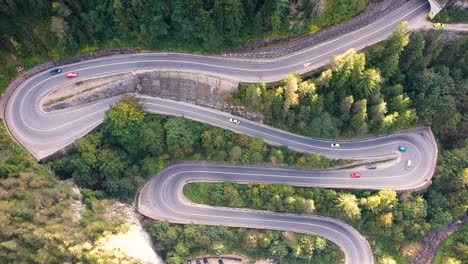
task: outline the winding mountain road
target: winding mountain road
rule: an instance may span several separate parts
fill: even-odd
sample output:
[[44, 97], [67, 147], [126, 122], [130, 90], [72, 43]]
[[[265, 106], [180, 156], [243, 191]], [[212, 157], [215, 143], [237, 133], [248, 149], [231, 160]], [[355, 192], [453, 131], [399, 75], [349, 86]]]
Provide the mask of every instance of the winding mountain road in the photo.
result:
[[[297, 186], [317, 186], [321, 187], [376, 190], [381, 189], [409, 190], [422, 188], [427, 185], [434, 171], [437, 157], [437, 146], [429, 128], [423, 128], [383, 137], [341, 142], [342, 148], [330, 148], [330, 141], [303, 137], [240, 118], [242, 124], [238, 125], [227, 122], [231, 115], [219, 111], [185, 103], [150, 97], [141, 96], [146, 111], [161, 114], [177, 115], [255, 137], [259, 137], [272, 144], [285, 145], [297, 151], [308, 153], [314, 152], [335, 158], [365, 158], [392, 155], [399, 157], [391, 165], [373, 170], [360, 169], [362, 177], [358, 179], [351, 179], [347, 170], [314, 171], [310, 172], [269, 168], [261, 168], [192, 163], [171, 166], [149, 181], [144, 187], [139, 198], [139, 211], [149, 217], [177, 223], [193, 223], [267, 229], [286, 230], [320, 235], [335, 242], [343, 249], [347, 263], [373, 263], [372, 251], [366, 240], [352, 227], [338, 220], [324, 217], [282, 214], [250, 210], [219, 208], [192, 204], [183, 197], [182, 188], [187, 182], [200, 181], [219, 181], [277, 183], [284, 183]], [[429, 10], [428, 2], [421, 0], [412, 0], [379, 20], [358, 30], [321, 44], [277, 59], [261, 60], [245, 60], [219, 56], [205, 56], [176, 53], [148, 53], [106, 57], [63, 66], [63, 74], [51, 76], [48, 71], [38, 73], [21, 84], [9, 97], [5, 98], [4, 121], [11, 135], [37, 159], [45, 158], [69, 145], [92, 130], [102, 122], [106, 110], [120, 99], [115, 97], [76, 107], [49, 112], [44, 111], [42, 105], [45, 96], [64, 84], [118, 73], [145, 70], [173, 70], [205, 73], [241, 82], [276, 82], [292, 72], [304, 73], [327, 63], [332, 56], [343, 53], [350, 48], [360, 49], [384, 39], [389, 36], [396, 25], [404, 20], [411, 22], [422, 18]], [[64, 73], [79, 71], [79, 76], [72, 80], [64, 79]], [[400, 145], [406, 146], [407, 150], [404, 154], [396, 151]], [[406, 164], [407, 160], [412, 160], [411, 167]]]

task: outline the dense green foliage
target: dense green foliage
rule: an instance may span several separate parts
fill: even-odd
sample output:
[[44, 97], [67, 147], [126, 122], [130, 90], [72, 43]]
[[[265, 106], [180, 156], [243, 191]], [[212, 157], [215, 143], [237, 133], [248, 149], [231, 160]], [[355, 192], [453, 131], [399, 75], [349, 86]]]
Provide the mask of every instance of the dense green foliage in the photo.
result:
[[[132, 197], [139, 186], [150, 177], [173, 161], [182, 159], [207, 160], [226, 162], [237, 164], [255, 164], [266, 162], [277, 166], [286, 164], [300, 169], [325, 168], [342, 163], [339, 161], [326, 159], [316, 154], [305, 155], [292, 152], [286, 147], [274, 148], [267, 145], [259, 138], [251, 138], [225, 130], [194, 122], [178, 117], [169, 117], [144, 114], [135, 97], [124, 97], [122, 101], [111, 108], [107, 113], [102, 130], [84, 137], [76, 142], [76, 150], [70, 155], [54, 161], [53, 168], [62, 179], [71, 177], [81, 187], [104, 191], [108, 194], [117, 197]], [[165, 223], [157, 221], [151, 230], [159, 248], [166, 256], [169, 263], [179, 263], [185, 258], [206, 252], [217, 254], [239, 251], [255, 258], [271, 256], [284, 260], [294, 260], [299, 264], [302, 258], [331, 262], [342, 259], [341, 253], [337, 250], [337, 246], [322, 239], [303, 235], [293, 235], [293, 240], [282, 239], [278, 232], [269, 232], [251, 231], [220, 227], [187, 226], [183, 227], [170, 227]], [[94, 201], [103, 196], [102, 192], [85, 189], [85, 202]], [[242, 247], [240, 241], [251, 239], [249, 246]], [[212, 245], [207, 252], [207, 245]]]
[[468, 225], [465, 224], [457, 231], [448, 237], [442, 244], [439, 248], [432, 264], [460, 264], [468, 262]]
[[46, 61], [60, 59], [105, 48], [127, 47], [200, 52], [218, 50], [225, 47], [232, 47], [246, 40], [264, 37], [282, 37], [294, 34], [314, 33], [323, 27], [341, 22], [351, 18], [365, 9], [370, 0], [265, 0], [134, 0], [130, 1], [116, 0], [62, 0], [56, 1], [34, 0], [0, 1], [0, 94], [17, 74], [14, 62], [8, 53], [16, 55], [18, 63], [27, 69]]
[[451, 23], [467, 23], [468, 21], [468, 9], [466, 8], [462, 8], [455, 6], [451, 6], [441, 10], [441, 11], [433, 20], [434, 22]]
[[300, 169], [308, 169], [317, 168], [324, 169], [334, 165], [342, 164], [341, 160], [329, 160], [317, 154], [309, 154], [305, 155], [290, 151], [287, 147], [269, 147], [260, 138], [250, 138], [244, 135], [237, 135], [229, 131], [190, 121], [183, 118], [152, 115], [145, 114], [135, 97], [123, 97], [122, 102], [115, 105], [107, 113], [102, 130], [84, 137], [75, 143], [76, 149], [69, 155], [53, 162], [53, 167], [56, 174], [65, 179], [71, 177], [80, 187], [101, 190], [114, 197], [133, 197], [136, 189], [157, 172], [173, 161], [186, 159], [197, 160], [208, 160], [226, 162], [237, 164], [251, 164], [268, 162], [272, 165], [281, 165], [285, 164]]
[[465, 78], [468, 73], [466, 48], [468, 47], [468, 37], [463, 37], [447, 45], [441, 41], [440, 33], [431, 34], [425, 37], [418, 33], [414, 33], [409, 37], [405, 24], [401, 24], [389, 39], [370, 48], [367, 54], [350, 51], [331, 60], [331, 69], [324, 71], [316, 77], [303, 81], [297, 76], [291, 74], [283, 82], [282, 86], [270, 89], [263, 84], [249, 86], [242, 89], [232, 97], [231, 103], [244, 105], [250, 109], [264, 114], [268, 123], [278, 127], [311, 136], [326, 137], [342, 137], [375, 133], [389, 133], [418, 124], [429, 125], [445, 141], [454, 141], [465, 138], [468, 133], [468, 113], [466, 106], [468, 91]]
[[[424, 36], [419, 33], [408, 35], [403, 24], [391, 38], [371, 48], [367, 55], [351, 51], [332, 60], [332, 68], [307, 81], [301, 81], [296, 75], [289, 76], [282, 87], [271, 89], [264, 85], [252, 86], [240, 91], [233, 100], [265, 114], [269, 122], [286, 129], [317, 136], [339, 136], [362, 135], [368, 132], [385, 133], [417, 124], [429, 124], [444, 144], [441, 150], [437, 172], [430, 189], [420, 194], [403, 193], [399, 197], [393, 191], [367, 192], [347, 192], [315, 188], [295, 188], [283, 185], [252, 184], [247, 186], [229, 183], [215, 184], [191, 184], [184, 189], [186, 195], [196, 202], [221, 206], [244, 207], [294, 213], [318, 213], [343, 219], [371, 238], [373, 249], [380, 263], [384, 263], [393, 259], [401, 263], [418, 252], [422, 236], [429, 231], [440, 227], [467, 212], [468, 156], [466, 97], [467, 93], [466, 78], [467, 70], [465, 49], [468, 43], [468, 38], [463, 37], [448, 44], [441, 42], [439, 33]], [[317, 155], [301, 155], [290, 152], [287, 148], [270, 148], [260, 140], [179, 118], [148, 115], [143, 113], [137, 101], [129, 97], [108, 111], [102, 130], [78, 140], [76, 144], [77, 150], [70, 155], [54, 162], [54, 170], [62, 177], [72, 177], [80, 186], [100, 190], [117, 197], [132, 195], [137, 186], [172, 161], [183, 159], [224, 161], [236, 164], [249, 164], [261, 162], [284, 163], [299, 168], [326, 168], [331, 162]], [[176, 226], [169, 232], [183, 242], [160, 247], [171, 261], [198, 253], [204, 246], [185, 239], [184, 228]], [[220, 245], [214, 237], [209, 244], [228, 250], [244, 250], [233, 248], [243, 236], [239, 233]], [[288, 256], [294, 256], [295, 246], [277, 246]], [[162, 229], [153, 234], [157, 242], [168, 229]], [[271, 249], [261, 248], [250, 254], [261, 254]], [[221, 228], [230, 232], [242, 232], [238, 230]], [[208, 252], [215, 252], [216, 248], [209, 248]]]
[[[185, 193], [196, 202], [237, 207], [245, 207], [295, 213], [318, 213], [343, 219], [371, 238], [374, 251], [380, 262], [395, 260], [403, 262], [419, 250], [418, 242], [427, 231], [441, 227], [467, 211], [468, 158], [467, 93], [466, 77], [468, 72], [466, 61], [468, 38], [462, 37], [448, 44], [441, 41], [441, 32], [424, 36], [419, 33], [407, 34], [405, 25], [401, 25], [391, 38], [374, 46], [365, 54], [350, 51], [332, 60], [331, 68], [305, 82], [295, 75], [288, 76], [281, 87], [271, 89], [263, 85], [250, 86], [242, 90], [233, 98], [233, 102], [248, 105], [250, 109], [263, 112], [272, 125], [309, 135], [328, 137], [363, 135], [369, 132], [387, 133], [418, 124], [430, 125], [444, 144], [441, 150], [437, 174], [430, 189], [420, 194], [403, 193], [398, 197], [393, 191], [367, 192], [347, 192], [315, 188], [297, 188], [281, 185], [252, 184], [247, 186], [229, 183], [215, 184], [195, 184], [185, 187]], [[171, 162], [182, 159], [208, 160], [246, 164], [265, 162], [290, 165], [299, 168], [327, 168], [331, 162], [317, 155], [300, 155], [285, 148], [270, 148], [260, 140], [179, 118], [147, 115], [133, 98], [128, 97], [108, 111], [102, 130], [78, 140], [73, 154], [53, 162], [53, 168], [61, 178], [72, 178], [81, 187], [99, 190], [116, 197], [131, 197], [139, 185]], [[254, 256], [274, 255], [281, 260], [300, 257], [308, 247], [289, 242], [276, 233], [218, 227], [171, 226], [157, 221], [152, 228], [153, 235], [169, 261], [176, 262], [182, 258], [203, 252], [217, 253], [238, 250]], [[19, 170], [17, 164], [1, 161], [0, 175], [9, 179]], [[102, 193], [85, 190], [87, 204], [97, 202]], [[254, 239], [256, 248], [238, 248], [242, 241]], [[327, 259], [338, 257], [325, 250], [312, 256]], [[300, 244], [318, 240], [296, 235]], [[193, 242], [194, 234], [203, 240]], [[272, 242], [264, 246], [265, 236]], [[170, 234], [175, 240], [165, 240]]]
[[258, 259], [262, 258], [275, 259], [284, 263], [338, 263], [343, 262], [344, 258], [342, 253], [336, 245], [322, 238], [303, 234], [298, 234], [273, 231], [268, 231], [238, 228], [229, 228], [221, 226], [187, 225], [183, 226], [177, 225], [170, 225], [166, 222], [160, 221], [156, 221], [149, 226], [150, 233], [155, 241], [158, 249], [164, 253], [166, 261], [170, 264], [176, 264], [183, 263], [185, 259], [207, 254], [216, 255], [228, 254], [234, 252], [240, 253], [248, 256], [253, 259]]
[[0, 94], [2, 94], [4, 90], [10, 83], [18, 74], [14, 63], [8, 55], [8, 53], [4, 51], [0, 50]]
[[107, 229], [117, 231], [122, 222], [114, 211], [114, 218], [110, 219], [106, 216], [107, 201], [95, 199], [96, 193], [84, 190], [85, 201], [88, 207], [80, 212], [77, 195], [72, 192], [72, 183], [59, 181], [52, 175], [47, 167], [39, 164], [22, 148], [12, 141], [2, 124], [0, 128], [0, 263], [107, 263], [117, 259], [111, 254], [98, 251], [93, 244]]
[[238, 0], [197, 0], [193, 1], [183, 0], [135, 0], [131, 1], [113, 0], [80, 0], [74, 1], [64, 0], [58, 1], [0, 1], [0, 36], [2, 40], [0, 46], [21, 57], [32, 56], [29, 62], [38, 63], [43, 57], [57, 59], [71, 55], [71, 51], [89, 51], [99, 47], [131, 46], [136, 47], [172, 49], [179, 47], [186, 50], [212, 50], [222, 46], [230, 46], [246, 39], [271, 35], [281, 36], [315, 31], [321, 27], [341, 22], [361, 12], [367, 6], [368, 0], [321, 1], [289, 0], [254, 0], [250, 1]]
[[436, 229], [465, 214], [467, 210], [468, 198], [468, 141], [462, 148], [442, 152], [440, 159], [438, 172], [431, 187], [425, 192], [421, 194], [402, 193], [398, 198], [396, 192], [385, 190], [377, 192], [348, 192], [317, 188], [303, 188], [280, 185], [255, 184], [245, 185], [226, 183], [213, 184], [209, 183], [193, 183], [184, 187], [184, 194], [194, 202], [218, 206], [243, 207], [281, 212], [329, 215], [346, 221], [357, 228], [363, 234], [371, 238], [374, 252], [378, 258], [386, 259], [391, 258], [404, 262], [404, 257], [412, 257], [420, 248], [418, 243], [429, 230]]
[[372, 239], [373, 249], [380, 262], [387, 263], [392, 259], [405, 264], [405, 257], [413, 257], [420, 249], [419, 241], [425, 233], [441, 227], [456, 218], [466, 214], [468, 201], [468, 139], [468, 113], [466, 105], [468, 93], [467, 78], [468, 70], [466, 49], [468, 44], [468, 37], [463, 37], [446, 44], [439, 32], [424, 36], [419, 33], [407, 34], [403, 24], [389, 39], [370, 48], [366, 56], [352, 51], [333, 59], [330, 68], [308, 81], [301, 81], [298, 76], [292, 75], [285, 79], [281, 87], [269, 88], [264, 85], [255, 85], [244, 88], [232, 98], [231, 102], [242, 104], [265, 115], [268, 122], [281, 128], [308, 135], [326, 137], [360, 135], [370, 132], [385, 133], [418, 124], [430, 125], [442, 143], [436, 175], [430, 188], [421, 194], [402, 193], [398, 198], [394, 192], [382, 191], [376, 193], [366, 192], [346, 192], [313, 188], [294, 188], [282, 185], [274, 186], [255, 184], [246, 186], [228, 183], [220, 184], [191, 184], [184, 189], [186, 195], [196, 202], [227, 206], [242, 207], [298, 213], [308, 213], [314, 211], [306, 208], [313, 206], [318, 213], [340, 218], [350, 223]]

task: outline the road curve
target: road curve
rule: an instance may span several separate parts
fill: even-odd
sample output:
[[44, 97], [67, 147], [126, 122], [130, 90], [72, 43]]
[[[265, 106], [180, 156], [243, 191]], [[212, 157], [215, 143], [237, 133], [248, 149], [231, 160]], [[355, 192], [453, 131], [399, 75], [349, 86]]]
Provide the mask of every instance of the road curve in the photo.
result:
[[371, 249], [365, 238], [359, 234], [356, 230], [347, 224], [338, 220], [326, 217], [285, 214], [279, 214], [270, 212], [244, 209], [235, 209], [198, 205], [190, 203], [182, 194], [183, 186], [188, 182], [220, 182], [225, 181], [245, 183], [257, 182], [266, 183], [284, 183], [294, 185], [307, 185], [314, 186], [314, 182], [320, 178], [311, 177], [310, 172], [280, 169], [214, 165], [210, 164], [179, 164], [167, 168], [147, 183], [142, 190], [139, 198], [138, 211], [148, 217], [155, 219], [163, 219], [174, 223], [219, 225], [289, 231], [321, 236], [334, 242], [344, 251], [346, 258], [346, 263], [373, 263], [373, 257]]
[[[284, 145], [301, 152], [312, 152], [338, 158], [356, 158], [373, 157], [397, 153], [400, 159], [391, 166], [370, 171], [362, 171], [362, 178], [350, 180], [349, 171], [304, 172], [266, 168], [233, 167], [213, 165], [179, 165], [168, 168], [145, 185], [141, 194], [139, 211], [150, 217], [177, 222], [190, 222], [208, 224], [221, 224], [257, 228], [267, 228], [317, 234], [334, 241], [344, 250], [347, 263], [373, 263], [372, 255], [368, 243], [351, 227], [337, 220], [315, 216], [297, 216], [245, 210], [236, 210], [193, 205], [187, 202], [180, 193], [185, 182], [211, 180], [220, 181], [285, 183], [293, 185], [359, 189], [384, 189], [406, 190], [422, 188], [430, 179], [434, 171], [437, 154], [437, 147], [430, 129], [424, 128], [384, 137], [342, 142], [341, 149], [330, 149], [330, 141], [307, 138], [242, 119], [239, 126], [228, 122], [229, 114], [185, 103], [143, 96], [142, 98], [146, 111], [163, 114], [178, 115], [255, 137], [259, 137], [272, 144]], [[340, 54], [351, 48], [359, 49], [379, 41], [390, 35], [394, 27], [402, 20], [415, 21], [426, 15], [430, 5], [424, 0], [411, 0], [400, 8], [366, 27], [321, 44], [277, 59], [256, 61], [235, 59], [226, 57], [204, 56], [176, 53], [149, 53], [108, 57], [62, 66], [64, 73], [75, 71], [79, 72], [79, 78], [69, 81], [62, 75], [50, 76], [47, 70], [37, 74], [23, 83], [5, 100], [4, 121], [13, 137], [38, 159], [44, 158], [66, 147], [102, 123], [105, 111], [120, 98], [110, 98], [82, 106], [45, 113], [42, 107], [42, 101], [46, 95], [66, 83], [135, 70], [173, 70], [205, 73], [243, 82], [265, 82], [278, 81], [291, 72], [303, 73], [327, 63], [331, 56]], [[399, 145], [405, 145], [409, 150], [402, 155], [396, 151]], [[413, 163], [409, 168], [405, 164], [410, 158]]]
[[[293, 72], [302, 73], [327, 63], [331, 56], [341, 54], [350, 48], [359, 49], [383, 39], [390, 35], [394, 27], [403, 20], [418, 21], [427, 14], [429, 7], [428, 2], [421, 0], [412, 0], [381, 19], [365, 27], [332, 40], [286, 56], [271, 60], [242, 60], [230, 58], [176, 53], [148, 53], [108, 57], [62, 66], [63, 74], [52, 76], [46, 70], [33, 76], [17, 87], [10, 97], [5, 98], [4, 120], [14, 138], [33, 154], [38, 160], [48, 156], [70, 144], [90, 131], [102, 122], [104, 113], [116, 99], [112, 98], [76, 108], [52, 112], [42, 112], [41, 101], [46, 95], [63, 84], [113, 74], [138, 70], [169, 70], [186, 71], [209, 74], [243, 82], [267, 82], [280, 80], [285, 76]], [[65, 72], [79, 72], [78, 78], [70, 80], [64, 78]]]

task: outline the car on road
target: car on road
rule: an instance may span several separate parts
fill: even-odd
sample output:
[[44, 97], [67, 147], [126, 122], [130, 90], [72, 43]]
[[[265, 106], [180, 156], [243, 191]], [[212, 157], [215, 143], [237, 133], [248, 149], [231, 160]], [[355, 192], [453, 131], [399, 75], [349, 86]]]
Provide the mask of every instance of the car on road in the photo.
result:
[[434, 28], [441, 29], [445, 28], [445, 24], [443, 23], [434, 23], [433, 26]]
[[218, 260], [218, 264], [224, 264], [223, 260], [220, 258]]
[[357, 173], [352, 173], [351, 176], [351, 178], [360, 178], [361, 176], [361, 174]]
[[338, 143], [331, 143], [331, 147], [334, 148], [338, 148], [342, 146]]
[[203, 262], [204, 264], [208, 264], [209, 263], [207, 259], [208, 258], [203, 258]]
[[78, 76], [78, 73], [76, 72], [70, 72], [72, 73], [67, 73], [66, 78], [71, 79], [69, 78], [74, 78]]
[[370, 163], [366, 165], [366, 168], [369, 169], [376, 169], [377, 167], [375, 164], [371, 163]]
[[191, 264], [191, 260], [187, 260], [187, 264]]
[[201, 264], [201, 261], [200, 260], [196, 260], [196, 264]]
[[240, 123], [240, 121], [234, 118], [229, 118], [229, 122], [232, 123], [239, 125]]
[[50, 71], [50, 75], [54, 75], [58, 74], [62, 72], [62, 69], [58, 68], [56, 69], [54, 69]]
[[404, 146], [399, 146], [398, 150], [401, 152], [406, 152], [407, 150], [408, 149]]
[[412, 160], [407, 160], [406, 164], [406, 168], [407, 168], [411, 167], [412, 163]]

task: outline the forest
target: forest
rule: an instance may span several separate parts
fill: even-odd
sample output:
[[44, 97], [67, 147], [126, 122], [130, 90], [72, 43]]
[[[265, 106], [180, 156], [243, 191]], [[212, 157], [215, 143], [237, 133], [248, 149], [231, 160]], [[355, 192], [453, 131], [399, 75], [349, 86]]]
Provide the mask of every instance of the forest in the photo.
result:
[[[388, 40], [374, 46], [363, 53], [352, 51], [331, 60], [331, 68], [303, 81], [296, 75], [288, 76], [280, 87], [250, 86], [240, 90], [230, 101], [247, 105], [250, 109], [264, 114], [268, 123], [281, 128], [313, 136], [330, 137], [348, 137], [373, 133], [388, 133], [418, 125], [430, 125], [440, 141], [440, 152], [437, 173], [430, 188], [422, 193], [401, 193], [385, 190], [377, 192], [354, 192], [316, 188], [294, 188], [290, 186], [257, 184], [241, 185], [231, 183], [211, 184], [191, 184], [185, 187], [184, 194], [195, 202], [220, 206], [242, 207], [283, 212], [326, 215], [343, 219], [369, 237], [379, 263], [405, 262], [421, 249], [420, 241], [425, 233], [439, 228], [466, 213], [468, 174], [468, 142], [466, 138], [466, 106], [467, 96], [465, 55], [462, 51], [468, 43], [468, 37], [461, 37], [447, 43], [440, 32], [428, 34], [414, 33], [410, 35], [403, 23]], [[139, 185], [172, 162], [180, 159], [207, 160], [237, 164], [256, 164], [268, 162], [269, 166], [290, 166], [301, 169], [322, 168], [337, 165], [337, 161], [328, 160], [316, 154], [304, 155], [292, 152], [285, 148], [269, 147], [259, 139], [255, 139], [181, 118], [145, 114], [135, 97], [127, 97], [108, 111], [102, 129], [77, 141], [75, 152], [53, 162], [52, 167], [61, 178], [71, 177], [81, 187], [104, 191], [108, 195], [115, 197], [132, 196]], [[190, 244], [185, 238], [185, 227], [169, 225], [186, 245], [161, 246], [160, 251], [172, 261], [198, 253], [203, 246]], [[285, 246], [285, 253], [276, 257], [280, 262], [299, 261], [301, 255], [296, 246]], [[160, 225], [168, 225], [156, 222], [148, 224], [156, 242], [160, 240], [154, 229], [162, 233]], [[271, 250], [259, 244], [255, 254]], [[234, 250], [230, 240], [226, 240], [225, 250]], [[228, 229], [236, 233], [244, 239], [242, 230]], [[329, 121], [316, 121], [323, 115], [328, 116]], [[312, 124], [321, 124], [321, 130], [314, 130]], [[394, 60], [382, 60], [383, 56], [395, 58]], [[326, 259], [334, 256], [322, 253]], [[334, 129], [326, 128], [330, 123]], [[216, 249], [204, 249], [211, 252]]]
[[[349, 137], [370, 134], [384, 134], [419, 125], [430, 125], [439, 140], [439, 156], [437, 170], [430, 188], [421, 193], [396, 193], [392, 191], [366, 192], [349, 192], [316, 188], [294, 188], [289, 186], [260, 184], [242, 185], [229, 183], [217, 184], [198, 183], [186, 186], [184, 192], [191, 200], [201, 203], [222, 206], [242, 207], [293, 213], [316, 213], [340, 218], [359, 229], [361, 233], [371, 238], [371, 245], [379, 263], [404, 263], [422, 249], [420, 241], [425, 233], [439, 228], [457, 218], [466, 214], [468, 201], [468, 146], [467, 133], [468, 116], [467, 53], [468, 39], [465, 35], [449, 42], [441, 32], [425, 33], [414, 32], [410, 35], [406, 30], [406, 25], [401, 24], [389, 39], [372, 47], [361, 53], [352, 50], [331, 60], [330, 68], [303, 82], [297, 75], [289, 75], [279, 87], [268, 87], [264, 84], [244, 87], [230, 99], [230, 104], [240, 104], [265, 116], [265, 121], [271, 125], [305, 135], [319, 137]], [[440, 259], [441, 263], [461, 263], [466, 256], [455, 251]], [[459, 247], [465, 248], [467, 244], [461, 240]]]
[[73, 183], [69, 181], [60, 181], [51, 172], [49, 167], [38, 163], [21, 147], [11, 140], [3, 124], [0, 124], [0, 263], [88, 263], [92, 264], [117, 262], [138, 263], [127, 257], [104, 251], [100, 248], [98, 240], [107, 232], [116, 233], [125, 230], [125, 218], [117, 212], [112, 212], [113, 218], [108, 217], [108, 208], [113, 202], [107, 199], [97, 191], [81, 189], [86, 206], [81, 209], [78, 194], [72, 190]]
[[454, 143], [464, 139], [468, 133], [467, 90], [466, 80], [467, 68], [466, 62], [468, 41], [466, 37], [462, 37], [447, 45], [443, 42], [444, 35], [440, 33], [408, 33], [407, 24], [403, 23], [394, 32], [392, 36], [385, 41], [373, 46], [365, 52], [350, 51], [331, 60], [329, 68], [304, 81], [297, 75], [289, 75], [279, 87], [268, 87], [264, 84], [252, 85], [244, 88], [232, 96], [229, 103], [247, 106], [249, 110], [263, 114], [267, 123], [293, 132], [315, 137], [334, 138], [390, 133], [418, 125], [429, 125], [442, 141]]
[[160, 220], [148, 225], [148, 229], [154, 240], [159, 250], [164, 253], [164, 257], [169, 264], [183, 263], [185, 259], [196, 256], [204, 255], [208, 254], [218, 256], [235, 252], [245, 255], [252, 259], [270, 258], [280, 259], [288, 263], [304, 264], [309, 263], [344, 263], [344, 256], [337, 245], [320, 237], [296, 233], [238, 228], [231, 228], [223, 226], [183, 225], [171, 225]]
[[137, 49], [145, 49], [199, 52], [197, 53], [213, 52], [234, 47], [249, 40], [264, 38], [281, 38], [303, 34], [314, 34], [322, 28], [348, 20], [365, 10], [369, 0], [206, 0], [59, 0], [55, 1], [39, 0], [25, 0], [21, 1], [1, 0], [0, 5], [0, 94], [17, 75], [16, 64], [28, 69], [45, 62], [66, 58], [107, 48], [131, 47]]
[[158, 172], [175, 161], [182, 160], [206, 160], [216, 162], [225, 162], [235, 164], [267, 164], [271, 166], [289, 166], [300, 169], [326, 168], [344, 163], [345, 161], [327, 159], [317, 154], [302, 154], [291, 151], [286, 147], [272, 147], [267, 145], [259, 138], [253, 138], [179, 117], [174, 117], [145, 114], [137, 98], [130, 96], [125, 96], [123, 100], [108, 111], [102, 129], [97, 132], [81, 138], [75, 143], [76, 149], [68, 155], [53, 161], [51, 166], [56, 174], [62, 179], [72, 178], [80, 187], [96, 190], [101, 190], [111, 197], [133, 199], [137, 188]]
[[[350, 51], [331, 60], [330, 68], [303, 80], [297, 75], [288, 76], [279, 86], [254, 85], [243, 88], [230, 99], [230, 103], [243, 105], [265, 116], [265, 122], [275, 127], [314, 137], [341, 138], [389, 133], [419, 125], [430, 125], [440, 144], [437, 171], [430, 188], [420, 193], [397, 193], [386, 190], [375, 192], [354, 192], [314, 188], [296, 188], [280, 185], [190, 184], [183, 191], [194, 202], [285, 212], [328, 215], [345, 220], [368, 236], [378, 263], [404, 263], [422, 249], [420, 242], [423, 235], [442, 226], [466, 213], [468, 201], [468, 88], [467, 37], [448, 37], [442, 32], [417, 32], [410, 34], [403, 23], [389, 39], [360, 52]], [[105, 216], [106, 198], [133, 199], [136, 190], [150, 177], [173, 162], [184, 159], [243, 164], [266, 164], [270, 166], [288, 166], [300, 169], [326, 168], [343, 163], [314, 154], [306, 155], [293, 152], [283, 147], [272, 147], [259, 140], [181, 118], [145, 114], [135, 98], [127, 97], [108, 111], [101, 129], [77, 141], [70, 155], [40, 165], [11, 140], [2, 124], [0, 132], [0, 262], [47, 263], [83, 262], [97, 263], [93, 243], [106, 231], [117, 232], [121, 226], [120, 218], [110, 222]], [[246, 40], [264, 37], [283, 37], [292, 34], [306, 34], [350, 18], [364, 9], [369, 1], [235, 0], [231, 1], [143, 0], [105, 0], [51, 1], [37, 0], [16, 1], [0, 0], [0, 90], [4, 89], [16, 72], [10, 54], [14, 54], [26, 69], [40, 63], [102, 48], [131, 46], [139, 48], [206, 52], [232, 47]], [[287, 263], [336, 262], [344, 258], [333, 243], [314, 236], [223, 227], [185, 226], [149, 221], [146, 226], [159, 249], [171, 264], [193, 254], [241, 252], [253, 258], [270, 256]], [[86, 208], [81, 219], [75, 221], [70, 207], [79, 199], [71, 190], [71, 180], [80, 186]], [[440, 262], [460, 263], [466, 259], [466, 250], [453, 250], [440, 255]], [[459, 14], [447, 10], [446, 21], [458, 21]], [[455, 235], [458, 248], [466, 248], [466, 241]], [[111, 261], [112, 256], [100, 255], [102, 259]], [[178, 243], [164, 243], [169, 238]]]
[[[125, 96], [122, 101], [109, 110], [101, 130], [78, 140], [75, 144], [76, 150], [64, 157], [53, 161], [52, 167], [56, 175], [63, 180], [71, 178], [79, 187], [84, 188], [87, 200], [97, 201], [107, 196], [127, 200], [133, 200], [138, 187], [142, 185], [159, 171], [177, 160], [204, 160], [236, 164], [266, 164], [270, 166], [288, 166], [299, 169], [325, 169], [331, 166], [343, 164], [342, 160], [329, 160], [317, 154], [302, 154], [290, 151], [286, 146], [280, 148], [268, 146], [260, 139], [234, 133], [230, 131], [187, 120], [183, 118], [146, 114], [135, 97]], [[147, 226], [157, 245], [169, 264], [178, 264], [191, 257], [208, 253], [217, 255], [236, 251], [254, 258], [273, 256], [298, 263], [304, 260], [321, 261], [327, 263], [340, 261], [343, 257], [336, 245], [321, 238], [299, 234], [291, 234], [286, 237], [279, 232], [251, 230], [221, 227], [187, 226], [172, 225], [158, 221], [148, 221]], [[313, 200], [309, 210], [313, 211]]]
[[351, 18], [365, 9], [370, 0], [314, 0], [310, 1], [300, 0], [137, 0], [128, 1], [118, 0], [60, 0], [56, 1], [36, 0], [24, 1], [0, 1], [0, 23], [1, 49], [16, 54], [19, 58], [33, 57], [22, 63], [28, 68], [33, 64], [38, 64], [44, 59], [56, 59], [72, 56], [78, 53], [108, 47], [138, 47], [150, 49], [179, 49], [197, 51], [211, 51], [224, 47], [231, 47], [243, 41], [264, 37], [282, 37], [294, 34], [314, 33], [321, 28], [338, 23]]

